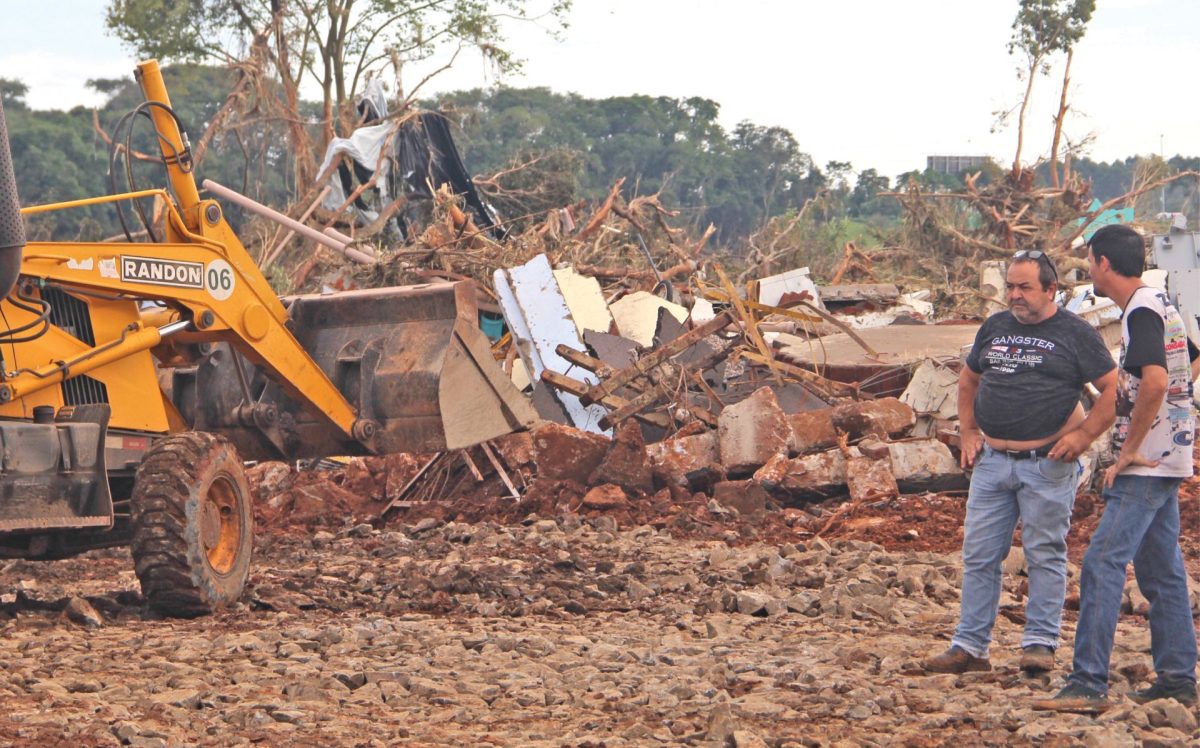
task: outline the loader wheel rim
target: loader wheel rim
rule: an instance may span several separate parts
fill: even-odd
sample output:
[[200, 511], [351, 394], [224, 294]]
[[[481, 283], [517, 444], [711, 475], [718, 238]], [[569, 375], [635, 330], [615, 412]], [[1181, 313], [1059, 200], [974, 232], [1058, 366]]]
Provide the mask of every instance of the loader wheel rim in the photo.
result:
[[236, 564], [243, 531], [238, 505], [238, 492], [233, 482], [225, 476], [219, 476], [210, 486], [201, 507], [200, 538], [208, 564], [217, 574], [228, 574]]

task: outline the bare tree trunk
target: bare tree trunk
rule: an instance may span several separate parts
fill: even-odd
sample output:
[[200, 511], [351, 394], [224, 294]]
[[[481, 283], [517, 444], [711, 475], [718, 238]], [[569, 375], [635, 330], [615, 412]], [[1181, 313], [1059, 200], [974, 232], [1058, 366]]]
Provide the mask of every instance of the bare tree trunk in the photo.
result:
[[288, 11], [286, 2], [276, 5], [272, 22], [276, 48], [275, 61], [283, 91], [286, 110], [285, 114], [289, 136], [293, 149], [293, 167], [297, 192], [311, 179], [315, 166], [313, 159], [312, 145], [299, 110], [299, 100], [298, 85], [299, 72], [294, 76], [291, 70], [288, 41], [284, 26], [284, 20]]
[[1026, 112], [1031, 99], [1033, 84], [1041, 57], [1030, 60], [1027, 78], [1027, 87], [1019, 111], [1017, 139], [1017, 143], [1012, 170], [1014, 175], [1018, 175], [1022, 172], [1021, 163], [1021, 156], [1023, 148], [1023, 141]]
[[[1050, 155], [1050, 168], [1051, 184], [1055, 189], [1060, 186], [1058, 171], [1058, 152], [1063, 125], [1068, 108], [1068, 92], [1071, 61], [1073, 57], [1073, 48], [1068, 48], [1064, 72], [1058, 112], [1055, 120], [1055, 124]], [[1065, 184], [1067, 174], [1064, 171], [1063, 179]]]
[[326, 7], [329, 18], [329, 28], [323, 43], [317, 42], [322, 57], [323, 75], [322, 81], [323, 97], [323, 133], [322, 146], [327, 146], [335, 135], [334, 120], [335, 101], [333, 91], [337, 49], [336, 40], [338, 7], [335, 0], [328, 0]]
[[331, 16], [331, 29], [336, 29], [336, 39], [330, 39], [333, 43], [334, 74], [336, 101], [335, 109], [339, 118], [339, 123], [345, 127], [353, 126], [348, 122], [343, 124], [340, 120], [348, 115], [349, 103], [347, 99], [345, 64], [345, 42], [348, 31], [352, 7], [354, 0], [345, 0], [337, 16]]

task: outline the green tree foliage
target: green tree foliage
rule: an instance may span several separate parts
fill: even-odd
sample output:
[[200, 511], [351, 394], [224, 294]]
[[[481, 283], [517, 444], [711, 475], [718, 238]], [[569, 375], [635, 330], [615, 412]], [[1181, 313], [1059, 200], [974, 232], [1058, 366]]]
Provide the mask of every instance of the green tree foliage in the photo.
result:
[[[524, 0], [185, 0], [109, 0], [106, 23], [114, 33], [141, 54], [163, 60], [228, 64], [250, 61], [267, 69], [284, 91], [283, 118], [299, 117], [299, 86], [307, 79], [317, 84], [322, 92], [320, 152], [335, 133], [345, 134], [353, 125], [356, 99], [370, 77], [391, 70], [398, 83], [402, 66], [415, 62], [451, 63], [463, 48], [474, 48], [501, 73], [518, 69], [521, 61], [508, 48], [501, 19], [561, 21], [572, 0], [547, 0], [543, 3], [529, 3]], [[298, 158], [305, 162], [300, 174], [309, 174], [314, 156], [302, 130], [293, 128], [289, 134]]]
[[1023, 147], [1025, 118], [1036, 76], [1049, 73], [1049, 58], [1058, 52], [1069, 52], [1082, 37], [1095, 9], [1095, 0], [1020, 0], [1018, 11], [1012, 26], [1013, 33], [1007, 48], [1010, 54], [1024, 56], [1021, 74], [1026, 82], [1026, 89], [1019, 109], [1017, 144], [1013, 167], [1014, 172], [1020, 172], [1020, 160]]
[[880, 216], [894, 219], [900, 212], [899, 202], [889, 197], [881, 197], [880, 194], [889, 191], [891, 187], [890, 180], [887, 176], [881, 175], [873, 167], [859, 171], [853, 189], [847, 198], [849, 214], [856, 217]]
[[28, 92], [28, 86], [18, 79], [12, 79], [0, 77], [0, 102], [2, 102], [6, 110], [18, 109], [22, 109], [26, 107], [24, 99]]
[[[832, 161], [819, 169], [787, 130], [744, 122], [728, 131], [719, 124], [719, 104], [707, 99], [634, 96], [595, 100], [538, 88], [457, 91], [427, 105], [444, 107], [458, 126], [455, 132], [469, 170], [478, 177], [505, 171], [497, 207], [508, 218], [602, 196], [623, 176], [627, 198], [661, 191], [663, 205], [681, 210], [682, 218], [698, 229], [715, 223], [721, 244], [737, 246], [775, 217], [797, 214], [811, 199], [804, 237], [813, 242], [839, 239], [841, 224], [886, 227], [898, 219], [899, 203], [881, 194], [915, 179], [925, 190], [962, 190], [962, 176], [916, 171], [891, 180], [871, 167], [854, 172], [848, 162]], [[91, 110], [33, 111], [23, 105], [24, 87], [19, 81], [0, 80], [22, 203], [29, 205], [107, 194], [108, 145], [93, 128]], [[198, 169], [197, 179], [212, 178], [282, 210], [294, 201], [285, 126], [265, 119], [244, 119], [217, 135]], [[212, 120], [234, 81], [229, 70], [180, 64], [163, 70], [172, 99], [194, 145]], [[111, 207], [96, 206], [39, 216], [30, 225], [35, 239], [97, 239], [121, 232]], [[1103, 201], [1128, 192], [1139, 160], [1133, 157], [1108, 163], [1076, 158], [1072, 170], [1092, 183], [1094, 194]], [[92, 86], [111, 97], [97, 114], [102, 128], [111, 134], [118, 120], [142, 101], [133, 80], [99, 81]], [[1200, 215], [1200, 197], [1193, 182], [1181, 181], [1167, 187], [1167, 209]], [[160, 164], [135, 162], [136, 187], [164, 186]], [[155, 146], [147, 120], [135, 126], [132, 149], [153, 154]], [[1200, 168], [1200, 159], [1177, 156], [1168, 162], [1172, 171]], [[507, 172], [513, 164], [539, 158], [536, 169]], [[979, 185], [1000, 175], [999, 166], [986, 167]], [[229, 206], [236, 229], [247, 228], [236, 209]], [[128, 189], [121, 171], [116, 189]], [[277, 85], [267, 95], [284, 96]], [[319, 104], [310, 103], [308, 113], [319, 111]]]
[[721, 242], [747, 236], [771, 216], [797, 209], [826, 186], [826, 178], [786, 129], [742, 122], [729, 133], [718, 123], [719, 105], [708, 99], [631, 96], [592, 100], [573, 94], [557, 94], [543, 88], [525, 89], [502, 88], [489, 91], [475, 90], [450, 93], [429, 104], [450, 111], [463, 130], [459, 143], [471, 168], [480, 175], [504, 169], [514, 161], [568, 149], [580, 156], [569, 164], [579, 196], [603, 195], [620, 177], [625, 177], [627, 195], [661, 193], [665, 204], [681, 209], [696, 227], [716, 224]]
[[[34, 111], [21, 106], [11, 106], [4, 100], [20, 200], [25, 205], [41, 204], [109, 194], [108, 170], [109, 146], [93, 126], [93, 112], [80, 106], [68, 111]], [[280, 128], [262, 120], [254, 125], [227, 131], [215, 139], [197, 174], [197, 181], [210, 177], [267, 203], [284, 208], [289, 202], [292, 185], [286, 184], [288, 155]], [[199, 66], [177, 66], [164, 69], [164, 77], [176, 111], [193, 142], [204, 131], [231, 86], [230, 73], [223, 69]], [[113, 207], [100, 205], [50, 213], [34, 217], [30, 223], [32, 238], [93, 240], [117, 234], [121, 230]], [[122, 81], [93, 81], [93, 88], [110, 93], [110, 100], [95, 114], [103, 130], [111, 136], [120, 118], [143, 101], [139, 88], [132, 80]], [[134, 186], [141, 188], [166, 186], [162, 164], [134, 160]], [[157, 146], [148, 118], [137, 117], [129, 144], [134, 151], [157, 155]], [[123, 160], [114, 176], [115, 189], [118, 193], [129, 190]], [[235, 222], [240, 215], [233, 209]]]

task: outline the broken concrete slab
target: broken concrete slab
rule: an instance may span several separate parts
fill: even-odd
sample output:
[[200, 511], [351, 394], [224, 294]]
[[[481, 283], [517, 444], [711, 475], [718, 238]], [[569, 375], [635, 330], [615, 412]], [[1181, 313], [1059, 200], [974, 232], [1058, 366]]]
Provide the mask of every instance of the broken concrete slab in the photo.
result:
[[721, 463], [729, 475], [748, 474], [767, 462], [775, 454], [787, 451], [792, 434], [791, 427], [774, 394], [769, 388], [763, 387], [741, 402], [725, 407], [718, 418]]
[[658, 325], [658, 310], [665, 307], [677, 321], [684, 322], [688, 316], [688, 310], [684, 307], [667, 301], [647, 292], [639, 291], [627, 295], [613, 302], [609, 307], [620, 335], [635, 341], [641, 345], [651, 348]]
[[609, 483], [617, 485], [631, 494], [651, 492], [653, 485], [653, 473], [640, 425], [632, 418], [621, 423], [614, 431], [614, 436], [602, 461], [590, 475], [587, 482], [591, 485]]
[[761, 517], [766, 512], [767, 493], [763, 486], [752, 480], [718, 481], [712, 488], [712, 497], [724, 507], [736, 510], [742, 517]]
[[969, 481], [950, 451], [949, 447], [936, 439], [918, 439], [887, 444], [893, 474], [900, 488], [905, 492], [957, 490], [968, 488]]
[[513, 470], [533, 466], [536, 461], [532, 433], [524, 431], [498, 437], [489, 443], [506, 466]]
[[803, 473], [795, 473], [795, 488], [789, 489], [789, 493], [795, 498], [821, 498], [845, 494], [847, 480], [846, 457], [840, 450], [834, 449], [820, 453], [802, 456], [796, 459], [803, 468]]
[[675, 317], [672, 311], [665, 307], [659, 307], [656, 325], [656, 329], [653, 341], [653, 347], [657, 348], [672, 341], [688, 332], [685, 320], [680, 320]]
[[839, 430], [846, 433], [850, 439], [858, 439], [870, 436], [887, 436], [896, 437], [908, 434], [915, 422], [915, 415], [910, 407], [894, 398], [882, 398], [875, 400], [844, 403], [834, 408], [824, 408], [787, 415], [792, 431], [791, 454], [802, 454], [828, 448], [836, 444]]
[[980, 266], [980, 297], [985, 300], [984, 317], [990, 316], [1007, 308], [1005, 297], [1007, 262], [1003, 260], [983, 261]]
[[892, 472], [890, 461], [876, 459], [860, 453], [849, 458], [846, 463], [847, 485], [851, 499], [857, 501], [877, 501], [898, 497], [900, 493], [896, 479]]
[[844, 495], [847, 491], [847, 479], [846, 458], [839, 449], [790, 458], [782, 454], [775, 456], [754, 473], [752, 480], [774, 495], [796, 500], [817, 500], [837, 495]]
[[591, 350], [595, 357], [615, 370], [621, 370], [633, 365], [636, 360], [639, 346], [636, 342], [620, 336], [607, 333], [588, 330], [584, 332], [583, 338], [587, 348]]
[[694, 490], [706, 489], [713, 481], [724, 480], [725, 474], [720, 462], [719, 441], [716, 431], [708, 431], [697, 434], [672, 438], [646, 446], [655, 479], [665, 485], [685, 487]]
[[782, 453], [774, 456], [753, 474], [752, 480], [770, 492], [788, 492], [801, 488], [800, 478], [808, 471], [805, 465], [800, 459], [793, 459]]
[[1065, 308], [1083, 319], [1099, 332], [1106, 346], [1110, 348], [1119, 347], [1122, 339], [1121, 321], [1122, 309], [1108, 297], [1096, 297], [1093, 284], [1083, 284], [1074, 288], [1071, 298], [1066, 301]]
[[539, 477], [557, 480], [571, 480], [584, 485], [591, 474], [602, 461], [610, 444], [610, 440], [603, 436], [555, 423], [545, 423], [534, 429], [531, 438]]
[[831, 417], [833, 427], [848, 434], [850, 439], [858, 439], [868, 435], [897, 437], [908, 434], [915, 423], [915, 415], [913, 409], [896, 398], [887, 397], [874, 400], [844, 403], [834, 408]]
[[802, 454], [830, 448], [837, 443], [837, 433], [833, 425], [832, 417], [833, 411], [832, 407], [789, 414], [787, 418], [792, 431], [792, 442], [790, 446], [792, 454]]
[[863, 382], [863, 391], [877, 395], [900, 395], [909, 382], [912, 370], [924, 359], [934, 356], [957, 357], [972, 344], [979, 327], [976, 323], [947, 325], [906, 325], [901, 332], [888, 327], [859, 330], [856, 334], [877, 352], [879, 356], [870, 356], [858, 342], [845, 333], [823, 336], [818, 346], [812, 341], [783, 333], [777, 335], [775, 356], [780, 360], [810, 370], [815, 366], [821, 375], [841, 382], [856, 383]]
[[900, 290], [895, 284], [885, 283], [862, 283], [858, 284], [845, 284], [822, 286], [818, 288], [822, 300], [828, 310], [835, 313], [841, 307], [869, 302], [874, 304], [887, 306], [895, 303], [900, 295]]

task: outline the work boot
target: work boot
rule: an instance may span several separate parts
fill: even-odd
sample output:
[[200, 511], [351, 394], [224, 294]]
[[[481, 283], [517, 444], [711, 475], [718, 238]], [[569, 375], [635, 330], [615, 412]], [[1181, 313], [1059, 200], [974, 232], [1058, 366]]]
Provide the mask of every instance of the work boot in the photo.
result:
[[1047, 672], [1054, 669], [1054, 649], [1043, 645], [1031, 645], [1023, 648], [1023, 653], [1020, 660], [1019, 667], [1021, 671], [1032, 674]]
[[1197, 704], [1196, 682], [1185, 680], [1170, 682], [1165, 682], [1161, 677], [1148, 688], [1134, 691], [1129, 694], [1130, 699], [1139, 704], [1143, 704], [1160, 699], [1174, 699], [1184, 706], [1192, 707]]
[[955, 674], [979, 671], [990, 671], [992, 667], [988, 659], [975, 657], [960, 647], [952, 645], [946, 652], [926, 659], [921, 662], [922, 669], [930, 673], [951, 673]]
[[1070, 683], [1052, 698], [1034, 701], [1031, 707], [1037, 711], [1052, 711], [1091, 714], [1095, 714], [1107, 710], [1111, 705], [1104, 694], [1081, 685]]

